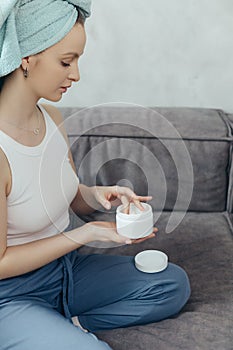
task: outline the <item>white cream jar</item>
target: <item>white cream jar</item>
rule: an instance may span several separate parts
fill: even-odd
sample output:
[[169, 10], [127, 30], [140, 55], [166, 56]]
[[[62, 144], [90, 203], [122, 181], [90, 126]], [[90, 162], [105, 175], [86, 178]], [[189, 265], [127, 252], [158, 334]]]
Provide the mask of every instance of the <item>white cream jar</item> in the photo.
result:
[[149, 204], [145, 203], [140, 203], [144, 206], [144, 211], [142, 211], [136, 207], [134, 203], [130, 203], [129, 214], [124, 213], [124, 206], [120, 205], [117, 209], [116, 214], [116, 220], [117, 232], [121, 235], [132, 239], [136, 239], [145, 237], [149, 235], [153, 232], [153, 215], [152, 208]]

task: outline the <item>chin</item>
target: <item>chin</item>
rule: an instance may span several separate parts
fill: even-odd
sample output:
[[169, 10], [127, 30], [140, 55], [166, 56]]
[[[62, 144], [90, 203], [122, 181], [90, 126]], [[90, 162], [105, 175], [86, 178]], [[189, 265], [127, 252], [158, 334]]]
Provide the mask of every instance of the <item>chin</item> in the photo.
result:
[[41, 97], [49, 101], [53, 102], [57, 102], [61, 100], [62, 99], [62, 95], [58, 95], [57, 93], [57, 96], [45, 96]]

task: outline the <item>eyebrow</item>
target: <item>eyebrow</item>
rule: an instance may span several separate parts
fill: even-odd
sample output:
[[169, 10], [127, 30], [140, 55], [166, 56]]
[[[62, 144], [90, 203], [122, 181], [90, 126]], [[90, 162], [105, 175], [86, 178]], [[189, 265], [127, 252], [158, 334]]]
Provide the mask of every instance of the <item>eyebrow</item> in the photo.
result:
[[78, 53], [74, 52], [70, 52], [62, 54], [63, 56], [67, 56], [71, 55], [77, 58], [79, 58], [82, 54], [81, 52], [80, 56]]

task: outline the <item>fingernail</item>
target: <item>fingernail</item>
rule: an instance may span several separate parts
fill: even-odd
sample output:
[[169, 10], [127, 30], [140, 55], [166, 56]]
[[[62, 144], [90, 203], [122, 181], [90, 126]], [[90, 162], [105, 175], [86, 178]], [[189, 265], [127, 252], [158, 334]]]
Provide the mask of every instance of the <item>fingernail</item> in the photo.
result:
[[126, 240], [125, 243], [127, 244], [131, 244], [132, 243], [130, 239], [128, 240]]

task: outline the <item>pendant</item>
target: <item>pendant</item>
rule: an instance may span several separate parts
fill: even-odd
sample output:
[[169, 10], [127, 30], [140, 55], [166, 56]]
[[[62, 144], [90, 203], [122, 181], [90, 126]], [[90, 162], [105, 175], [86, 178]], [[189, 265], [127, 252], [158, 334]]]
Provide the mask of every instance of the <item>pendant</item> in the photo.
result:
[[40, 130], [38, 129], [40, 128], [37, 128], [33, 130], [33, 133], [36, 135], [38, 135]]

